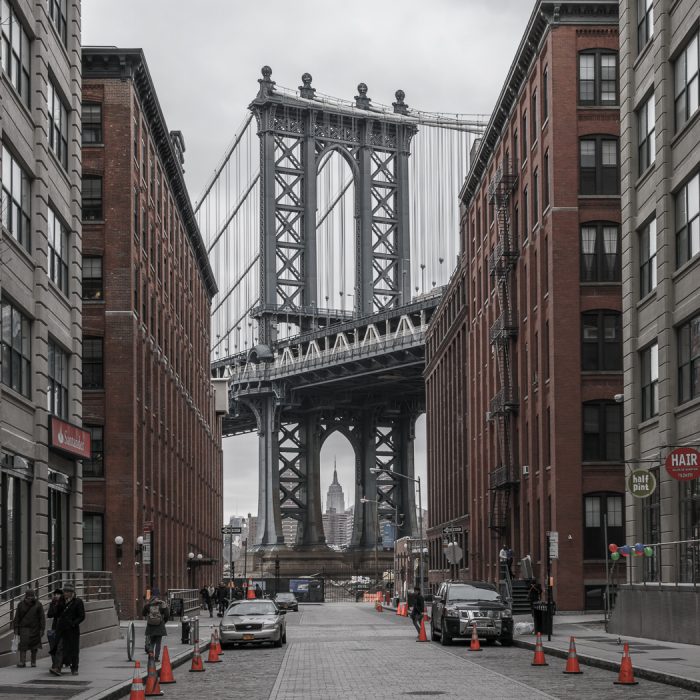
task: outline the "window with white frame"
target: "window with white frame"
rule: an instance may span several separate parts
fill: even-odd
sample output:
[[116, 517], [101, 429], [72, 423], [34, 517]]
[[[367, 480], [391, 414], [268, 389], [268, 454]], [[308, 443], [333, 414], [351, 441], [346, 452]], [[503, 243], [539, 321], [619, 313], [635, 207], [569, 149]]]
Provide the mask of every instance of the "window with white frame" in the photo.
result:
[[677, 266], [679, 267], [700, 252], [700, 173], [696, 173], [677, 193], [675, 197], [676, 250]]
[[637, 112], [638, 134], [638, 149], [639, 175], [643, 174], [654, 162], [655, 158], [655, 97], [653, 93], [644, 103]]
[[580, 105], [592, 105], [609, 106], [618, 104], [618, 53], [605, 50], [591, 50], [579, 54], [579, 80], [578, 99]]
[[48, 209], [48, 265], [49, 277], [63, 293], [64, 295], [68, 295], [68, 257], [69, 253], [68, 240], [68, 232], [67, 228], [58, 217], [50, 206]]
[[68, 419], [68, 375], [69, 361], [68, 354], [57, 344], [53, 341], [49, 339], [48, 348], [48, 376], [47, 399], [47, 408], [48, 412], [63, 419]]
[[591, 136], [580, 139], [580, 194], [585, 195], [619, 195], [618, 138], [609, 136]]
[[684, 125], [697, 110], [700, 105], [699, 89], [700, 43], [700, 32], [696, 32], [679, 55], [674, 64], [675, 127], [677, 131]]
[[658, 344], [656, 342], [641, 351], [641, 397], [642, 421], [647, 420], [657, 415], [659, 411], [658, 390]]
[[68, 111], [63, 102], [53, 82], [50, 79], [48, 82], [47, 95], [49, 123], [49, 146], [63, 167], [67, 169], [68, 118]]
[[0, 14], [1, 60], [2, 69], [26, 106], [30, 106], [30, 40], [11, 4], [6, 0], [0, 0]]
[[3, 144], [2, 151], [2, 226], [28, 251], [30, 247], [30, 179], [20, 164]]
[[643, 298], [656, 288], [657, 282], [657, 270], [656, 257], [657, 253], [656, 232], [656, 218], [652, 218], [639, 232], [640, 252], [640, 298]]

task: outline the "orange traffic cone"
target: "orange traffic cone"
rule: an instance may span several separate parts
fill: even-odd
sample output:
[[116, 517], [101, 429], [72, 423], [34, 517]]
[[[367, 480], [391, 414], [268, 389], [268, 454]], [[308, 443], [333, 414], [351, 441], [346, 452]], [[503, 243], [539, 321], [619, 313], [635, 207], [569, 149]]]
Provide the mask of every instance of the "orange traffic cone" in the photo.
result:
[[536, 641], [535, 652], [533, 660], [531, 664], [533, 666], [548, 666], [548, 663], [546, 661], [543, 649], [542, 642], [541, 633], [537, 633]]
[[160, 688], [158, 675], [154, 656], [152, 652], [149, 652], [148, 659], [147, 674], [144, 697], [157, 696], [161, 696], [163, 693]]
[[397, 616], [401, 616], [402, 604], [403, 603], [399, 602], [397, 604], [396, 610], [396, 614]]
[[217, 647], [218, 654], [219, 656], [223, 656], [223, 652], [220, 640], [219, 628], [215, 628], [214, 630], [215, 634], [215, 638]]
[[210, 641], [208, 658], [207, 659], [207, 663], [217, 663], [221, 661], [218, 654], [218, 646], [216, 641], [214, 632], [212, 632]]
[[129, 700], [145, 700], [144, 689], [140, 670], [140, 661], [135, 661], [134, 674], [130, 693]]
[[164, 646], [163, 651], [161, 668], [159, 676], [159, 680], [161, 684], [171, 684], [176, 682], [174, 678], [168, 650], [167, 646]]
[[566, 674], [582, 674], [577, 656], [575, 644], [575, 638], [571, 635], [566, 667], [563, 673]]
[[378, 612], [383, 612], [383, 607], [381, 603], [382, 602], [377, 601], [375, 604], [375, 610]]
[[426, 634], [425, 625], [425, 618], [426, 618], [425, 614], [421, 618], [420, 631], [419, 636], [417, 640], [419, 642], [427, 642], [429, 641]]
[[624, 645], [623, 657], [621, 661], [620, 669], [618, 679], [614, 684], [625, 685], [635, 685], [638, 683], [634, 679], [633, 669], [631, 659], [629, 652], [629, 646], [627, 642]]
[[191, 665], [190, 672], [203, 672], [205, 671], [199, 649], [199, 640], [195, 640], [194, 647], [194, 652]]
[[471, 638], [470, 647], [469, 646], [470, 651], [481, 651], [480, 643], [477, 632], [476, 624], [472, 624], [472, 634]]
[[249, 580], [247, 588], [247, 593], [246, 598], [249, 599], [255, 599], [255, 591], [252, 585], [252, 581]]

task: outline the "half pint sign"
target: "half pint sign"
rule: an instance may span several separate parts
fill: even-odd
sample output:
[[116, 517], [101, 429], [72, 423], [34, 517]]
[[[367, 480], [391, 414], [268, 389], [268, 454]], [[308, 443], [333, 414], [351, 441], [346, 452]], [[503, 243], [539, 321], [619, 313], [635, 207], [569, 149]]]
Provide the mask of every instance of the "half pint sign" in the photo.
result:
[[628, 478], [628, 487], [632, 496], [639, 498], [646, 498], [654, 493], [656, 486], [656, 479], [650, 471], [643, 469], [632, 471]]
[[689, 481], [700, 477], [700, 453], [697, 449], [690, 447], [679, 447], [670, 452], [666, 459], [665, 464], [666, 469], [670, 476], [680, 481]]

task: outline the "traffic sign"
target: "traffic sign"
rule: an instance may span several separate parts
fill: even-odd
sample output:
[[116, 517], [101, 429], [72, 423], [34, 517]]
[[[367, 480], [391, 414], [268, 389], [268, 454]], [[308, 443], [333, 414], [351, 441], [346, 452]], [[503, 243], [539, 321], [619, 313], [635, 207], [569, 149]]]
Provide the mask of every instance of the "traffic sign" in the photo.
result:
[[462, 526], [447, 526], [442, 529], [443, 534], [463, 533], [463, 530]]
[[455, 542], [450, 542], [447, 546], [445, 552], [447, 559], [450, 564], [458, 564], [461, 560], [463, 555], [463, 551], [459, 545]]
[[665, 461], [665, 466], [667, 471], [672, 478], [681, 481], [688, 481], [700, 478], [700, 451], [691, 447], [679, 447], [670, 452]]
[[551, 531], [548, 533], [549, 537], [549, 559], [558, 559], [559, 549], [559, 537], [557, 531]]
[[242, 534], [242, 528], [240, 527], [229, 526], [225, 526], [221, 528], [221, 533], [224, 534]]

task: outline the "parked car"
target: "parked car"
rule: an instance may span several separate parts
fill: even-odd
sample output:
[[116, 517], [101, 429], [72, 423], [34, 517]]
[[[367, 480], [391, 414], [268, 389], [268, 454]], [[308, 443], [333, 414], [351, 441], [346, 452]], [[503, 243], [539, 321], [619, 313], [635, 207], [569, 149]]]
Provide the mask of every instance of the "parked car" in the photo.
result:
[[236, 601], [230, 605], [220, 623], [220, 639], [222, 646], [240, 644], [253, 644], [269, 642], [278, 648], [286, 642], [286, 622], [285, 618], [286, 610], [280, 610], [273, 601], [262, 599]]
[[491, 644], [497, 639], [504, 647], [513, 643], [513, 623], [512, 612], [493, 584], [485, 582], [469, 581], [471, 582], [446, 582], [442, 583], [433, 599], [431, 610], [431, 633], [433, 642], [439, 640], [444, 645], [448, 645], [455, 639], [471, 639], [473, 625], [476, 625], [478, 637]]
[[298, 602], [294, 594], [290, 592], [281, 592], [276, 594], [273, 600], [280, 610], [290, 610], [298, 612], [299, 609]]

